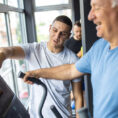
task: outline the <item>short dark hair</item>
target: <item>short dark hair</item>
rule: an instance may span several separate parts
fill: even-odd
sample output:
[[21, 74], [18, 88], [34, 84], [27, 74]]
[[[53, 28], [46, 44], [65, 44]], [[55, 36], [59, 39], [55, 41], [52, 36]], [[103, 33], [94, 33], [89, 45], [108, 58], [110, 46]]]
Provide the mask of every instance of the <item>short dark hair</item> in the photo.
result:
[[73, 24], [76, 25], [79, 27], [81, 27], [81, 25], [80, 21], [77, 21]]
[[59, 21], [66, 24], [70, 26], [72, 30], [72, 22], [69, 17], [68, 17], [64, 15], [59, 15], [61, 16], [57, 16], [53, 21], [54, 24], [55, 21]]

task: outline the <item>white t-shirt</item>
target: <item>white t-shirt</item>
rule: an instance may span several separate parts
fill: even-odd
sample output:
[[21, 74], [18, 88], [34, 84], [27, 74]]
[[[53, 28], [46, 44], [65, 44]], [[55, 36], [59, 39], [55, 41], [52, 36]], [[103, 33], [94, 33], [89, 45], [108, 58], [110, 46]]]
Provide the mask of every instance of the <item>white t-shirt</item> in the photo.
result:
[[[47, 42], [41, 42], [40, 44], [38, 43], [27, 44], [23, 46], [22, 47], [25, 52], [25, 59], [29, 62], [29, 66], [30, 70], [35, 70], [41, 68], [48, 68], [61, 65], [64, 64], [70, 64], [75, 63], [78, 59], [78, 57], [70, 50], [65, 47], [64, 50], [56, 54], [51, 52], [47, 47]], [[70, 89], [71, 81], [69, 80], [64, 81], [60, 80], [49, 79], [41, 78], [39, 79], [47, 86], [47, 90], [48, 90], [46, 99], [43, 107], [42, 112], [44, 118], [56, 118], [50, 108], [51, 105], [55, 105], [55, 106], [59, 112], [63, 117], [64, 118], [72, 118], [71, 108], [70, 101]], [[42, 92], [42, 87], [35, 84], [33, 85], [31, 85], [30, 101], [29, 106], [29, 110], [31, 117], [32, 118], [39, 118], [38, 113], [38, 109], [41, 99]], [[71, 82], [77, 82], [81, 80], [82, 79], [76, 79]]]

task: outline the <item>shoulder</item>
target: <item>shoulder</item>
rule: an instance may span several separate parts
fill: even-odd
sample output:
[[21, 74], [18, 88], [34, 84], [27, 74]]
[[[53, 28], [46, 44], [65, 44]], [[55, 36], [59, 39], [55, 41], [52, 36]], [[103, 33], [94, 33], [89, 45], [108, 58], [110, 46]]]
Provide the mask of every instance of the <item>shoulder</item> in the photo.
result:
[[100, 39], [99, 39], [92, 45], [95, 46], [104, 46], [108, 44], [108, 42], [102, 38]]
[[67, 39], [64, 44], [65, 46], [69, 46], [67, 45], [69, 44], [71, 39]]
[[39, 51], [41, 48], [45, 48], [47, 43], [46, 42], [42, 42], [38, 43], [39, 42], [35, 42], [27, 44], [24, 46], [27, 48], [28, 46], [29, 50], [34, 51]]
[[79, 59], [75, 53], [66, 47], [64, 48], [66, 56], [67, 57], [70, 59], [70, 63], [74, 63], [75, 62]]
[[108, 41], [107, 41], [102, 38], [100, 39], [99, 39], [96, 41], [94, 43], [91, 48], [91, 50], [96, 51], [98, 51], [99, 49], [99, 51], [104, 49], [108, 43]]
[[73, 37], [72, 37], [68, 39], [64, 42], [67, 43], [68, 43], [73, 40]]
[[34, 45], [34, 49], [45, 48], [47, 46], [47, 42], [43, 42], [37, 43], [37, 42], [32, 45]]
[[70, 54], [74, 54], [75, 56], [75, 53], [71, 50], [65, 46], [64, 47], [64, 51], [69, 54], [70, 52]]

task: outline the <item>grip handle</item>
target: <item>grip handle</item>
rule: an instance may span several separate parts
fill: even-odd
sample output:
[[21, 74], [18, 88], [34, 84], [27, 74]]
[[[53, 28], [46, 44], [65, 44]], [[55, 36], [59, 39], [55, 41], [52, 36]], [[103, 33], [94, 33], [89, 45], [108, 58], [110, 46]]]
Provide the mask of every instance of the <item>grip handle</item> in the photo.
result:
[[[28, 77], [28, 80], [34, 83], [39, 85], [42, 84], [43, 84], [39, 79], [32, 77]], [[25, 75], [26, 74], [20, 71], [18, 75], [19, 78], [23, 78]]]

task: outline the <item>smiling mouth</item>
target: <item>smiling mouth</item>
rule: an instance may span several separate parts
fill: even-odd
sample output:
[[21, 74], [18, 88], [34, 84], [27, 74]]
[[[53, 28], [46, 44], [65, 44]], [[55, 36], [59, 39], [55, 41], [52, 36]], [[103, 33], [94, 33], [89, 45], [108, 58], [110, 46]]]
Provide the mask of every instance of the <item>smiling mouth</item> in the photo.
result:
[[54, 40], [52, 41], [56, 44], [59, 42]]
[[101, 22], [97, 22], [99, 23], [96, 23], [96, 30], [97, 30], [101, 27], [102, 23]]
[[101, 26], [101, 24], [103, 23], [100, 22], [96, 23], [96, 26]]

